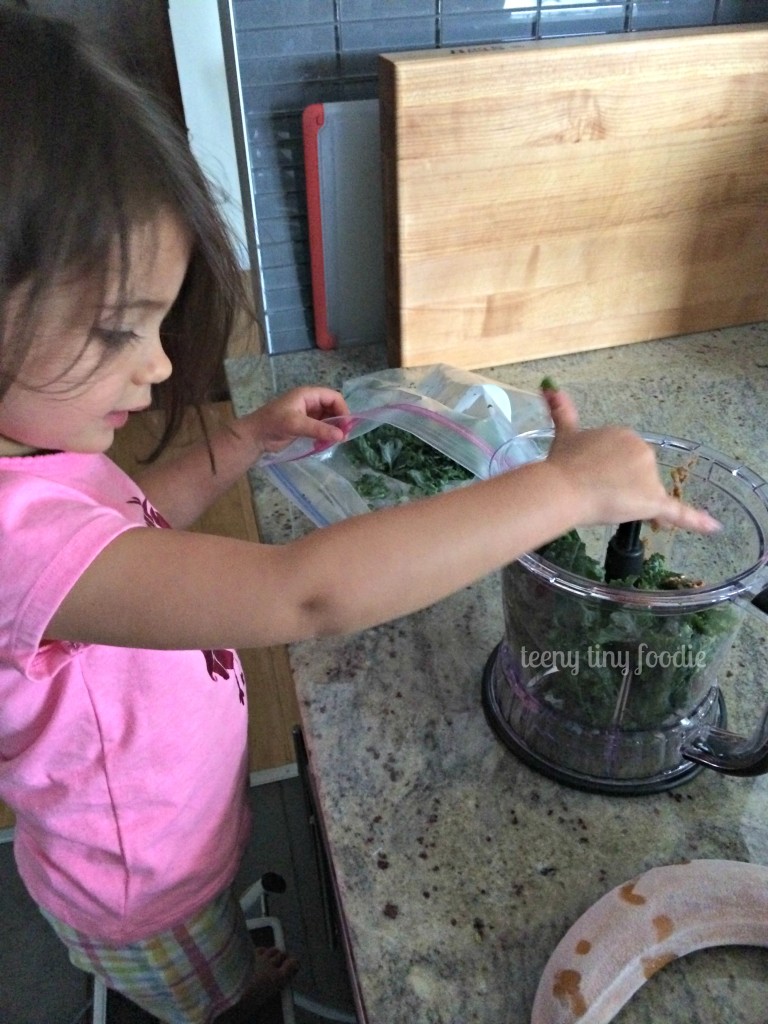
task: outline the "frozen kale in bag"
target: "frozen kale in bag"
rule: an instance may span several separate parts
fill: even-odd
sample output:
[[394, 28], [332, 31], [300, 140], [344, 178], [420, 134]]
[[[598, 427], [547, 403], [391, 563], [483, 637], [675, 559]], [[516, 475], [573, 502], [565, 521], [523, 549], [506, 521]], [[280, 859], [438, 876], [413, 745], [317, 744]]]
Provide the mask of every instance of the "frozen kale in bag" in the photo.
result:
[[439, 493], [451, 485], [473, 480], [473, 474], [433, 447], [414, 435], [391, 425], [384, 424], [351, 440], [347, 446], [347, 455], [354, 464], [372, 472], [363, 472], [357, 482], [358, 491], [365, 499], [374, 502], [385, 499], [390, 492], [383, 477], [394, 479], [408, 486], [410, 497], [425, 496]]
[[494, 454], [503, 446], [514, 445], [513, 466], [541, 456], [541, 447], [531, 436], [551, 429], [552, 422], [542, 397], [448, 365], [440, 364], [429, 367], [385, 369], [347, 381], [343, 389], [351, 414], [338, 419], [346, 434], [345, 440], [330, 447], [318, 446], [302, 437], [279, 452], [263, 456], [257, 466], [314, 524], [321, 526], [377, 508], [434, 494], [490, 475]]

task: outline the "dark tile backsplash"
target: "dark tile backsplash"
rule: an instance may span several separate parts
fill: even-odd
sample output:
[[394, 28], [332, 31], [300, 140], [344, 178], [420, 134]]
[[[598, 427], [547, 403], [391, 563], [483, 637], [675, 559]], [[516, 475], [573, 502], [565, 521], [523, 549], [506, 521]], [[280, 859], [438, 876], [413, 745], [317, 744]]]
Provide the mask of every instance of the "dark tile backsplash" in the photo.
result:
[[564, 0], [220, 0], [224, 32], [232, 36], [236, 58], [253, 194], [264, 335], [270, 353], [302, 349], [314, 346], [301, 120], [302, 109], [313, 103], [377, 97], [377, 53], [389, 51], [498, 43], [548, 37], [634, 32], [656, 29], [768, 21], [768, 0], [599, 0], [575, 2]]

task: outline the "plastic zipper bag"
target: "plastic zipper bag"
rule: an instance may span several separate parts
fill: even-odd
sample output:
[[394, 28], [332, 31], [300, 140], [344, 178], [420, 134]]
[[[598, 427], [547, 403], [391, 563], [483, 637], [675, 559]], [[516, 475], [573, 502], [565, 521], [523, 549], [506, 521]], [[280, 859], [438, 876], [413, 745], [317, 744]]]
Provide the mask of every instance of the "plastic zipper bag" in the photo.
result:
[[534, 436], [553, 427], [547, 408], [540, 396], [446, 364], [423, 368], [386, 370], [351, 379], [342, 388], [351, 415], [329, 419], [344, 429], [344, 440], [327, 446], [301, 437], [278, 453], [264, 455], [256, 467], [317, 526], [449, 489], [490, 476], [494, 455], [503, 448], [506, 468], [541, 458], [541, 449]]

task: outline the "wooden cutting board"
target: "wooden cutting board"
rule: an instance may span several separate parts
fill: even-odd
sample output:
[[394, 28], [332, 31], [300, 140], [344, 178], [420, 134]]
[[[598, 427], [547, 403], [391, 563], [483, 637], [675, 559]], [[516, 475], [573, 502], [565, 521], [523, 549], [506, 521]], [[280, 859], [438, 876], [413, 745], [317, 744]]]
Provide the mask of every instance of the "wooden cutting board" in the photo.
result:
[[391, 365], [414, 366], [440, 361], [466, 367], [488, 366], [768, 319], [768, 26], [727, 27], [382, 55], [380, 80], [388, 350]]

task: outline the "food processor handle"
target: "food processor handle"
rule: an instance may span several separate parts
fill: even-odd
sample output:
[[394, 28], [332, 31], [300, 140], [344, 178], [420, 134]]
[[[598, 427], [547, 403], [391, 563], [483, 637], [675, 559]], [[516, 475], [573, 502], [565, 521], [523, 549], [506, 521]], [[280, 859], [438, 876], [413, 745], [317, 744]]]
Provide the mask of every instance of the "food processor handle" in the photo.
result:
[[682, 749], [683, 755], [689, 760], [711, 768], [721, 773], [743, 777], [760, 775], [768, 772], [768, 709], [766, 709], [762, 722], [752, 737], [748, 739], [717, 727], [710, 727], [702, 732], [691, 745]]
[[768, 613], [768, 586], [757, 593], [757, 594], [752, 600], [752, 604], [763, 613]]

